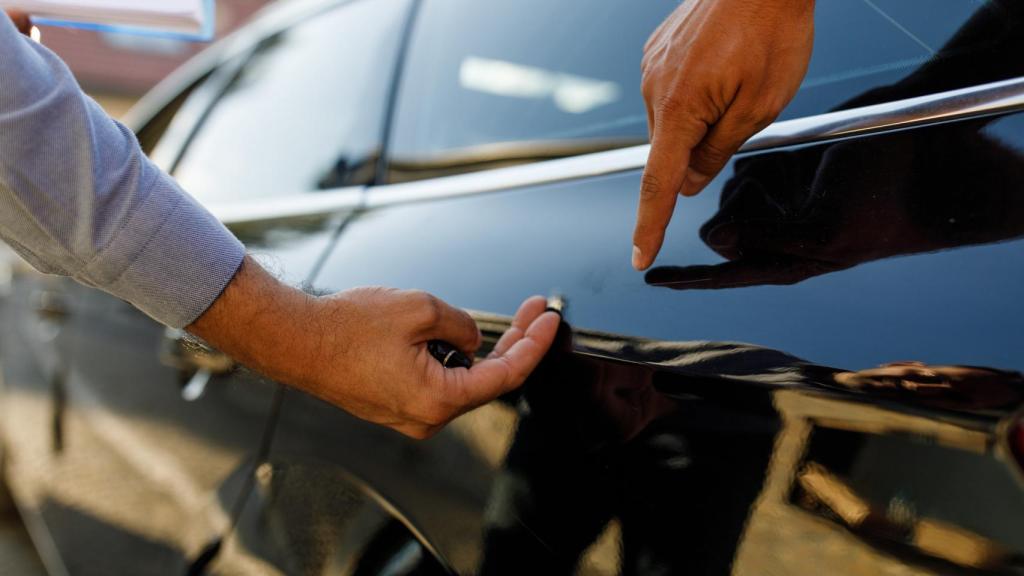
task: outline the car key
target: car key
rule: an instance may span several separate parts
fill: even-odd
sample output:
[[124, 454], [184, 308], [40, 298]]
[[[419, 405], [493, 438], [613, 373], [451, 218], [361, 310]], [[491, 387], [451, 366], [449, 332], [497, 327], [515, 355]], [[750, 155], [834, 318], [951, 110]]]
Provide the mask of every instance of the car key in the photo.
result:
[[450, 343], [439, 340], [432, 340], [427, 343], [428, 352], [446, 368], [470, 368], [472, 365], [472, 360]]

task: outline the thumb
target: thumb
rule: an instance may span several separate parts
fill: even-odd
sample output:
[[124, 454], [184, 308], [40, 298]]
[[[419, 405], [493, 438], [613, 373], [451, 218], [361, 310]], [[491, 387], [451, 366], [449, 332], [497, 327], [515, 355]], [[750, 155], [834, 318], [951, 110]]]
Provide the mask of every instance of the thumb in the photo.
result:
[[452, 344], [469, 357], [473, 355], [480, 346], [481, 334], [473, 318], [463, 310], [458, 309], [431, 295], [424, 293], [417, 293], [422, 299], [420, 306], [424, 311], [423, 317], [428, 320], [417, 336], [420, 341], [441, 340]]
[[484, 404], [520, 386], [541, 361], [553, 342], [561, 320], [559, 314], [552, 312], [544, 312], [531, 321], [522, 336], [508, 346], [506, 350], [498, 355], [493, 354], [467, 371], [461, 370], [451, 370], [444, 373], [450, 380], [453, 395], [465, 411]]

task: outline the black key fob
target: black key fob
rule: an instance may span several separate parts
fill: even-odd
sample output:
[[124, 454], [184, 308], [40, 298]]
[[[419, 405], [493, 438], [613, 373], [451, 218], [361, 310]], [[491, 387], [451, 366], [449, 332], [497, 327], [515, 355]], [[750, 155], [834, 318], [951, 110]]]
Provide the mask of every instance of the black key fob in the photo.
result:
[[470, 368], [472, 365], [472, 360], [451, 344], [447, 342], [438, 340], [432, 340], [427, 343], [428, 352], [446, 368]]

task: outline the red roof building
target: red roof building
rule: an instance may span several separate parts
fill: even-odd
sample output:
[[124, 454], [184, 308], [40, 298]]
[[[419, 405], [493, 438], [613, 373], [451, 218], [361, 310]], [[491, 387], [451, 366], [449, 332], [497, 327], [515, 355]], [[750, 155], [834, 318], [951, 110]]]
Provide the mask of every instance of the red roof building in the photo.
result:
[[[94, 94], [123, 97], [133, 99], [141, 95], [190, 57], [204, 48], [208, 44], [121, 34], [103, 33], [69, 28], [41, 27], [43, 44], [56, 52], [66, 61], [84, 88]], [[254, 13], [267, 4], [269, 0], [217, 0], [217, 37], [223, 36], [247, 21]]]

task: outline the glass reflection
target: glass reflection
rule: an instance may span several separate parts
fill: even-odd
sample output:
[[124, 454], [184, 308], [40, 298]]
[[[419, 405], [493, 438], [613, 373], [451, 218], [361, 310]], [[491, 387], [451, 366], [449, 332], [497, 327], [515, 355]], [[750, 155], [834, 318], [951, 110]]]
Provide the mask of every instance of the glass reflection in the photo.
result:
[[172, 172], [187, 190], [207, 204], [296, 194], [373, 182], [380, 151], [387, 98], [392, 78], [390, 63], [396, 58], [409, 2], [402, 0], [346, 3], [263, 40], [225, 88], [204, 119]]

